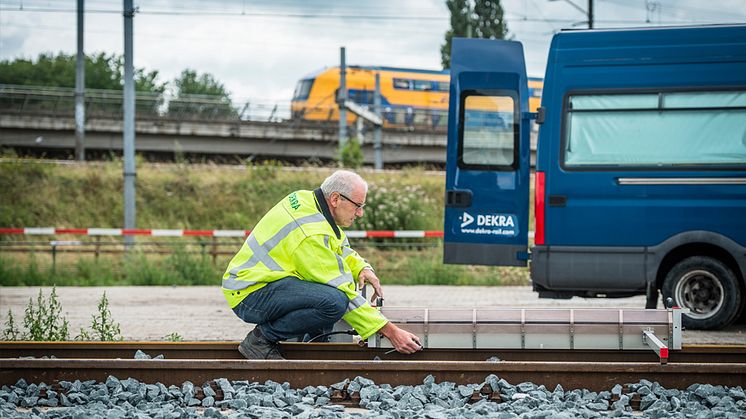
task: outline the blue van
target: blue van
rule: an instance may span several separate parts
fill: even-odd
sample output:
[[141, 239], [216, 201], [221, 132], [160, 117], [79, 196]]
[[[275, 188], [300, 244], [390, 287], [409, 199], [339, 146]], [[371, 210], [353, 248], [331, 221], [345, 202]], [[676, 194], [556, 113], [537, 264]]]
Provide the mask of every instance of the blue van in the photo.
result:
[[[733, 322], [744, 308], [746, 267], [746, 25], [567, 31], [556, 34], [550, 47], [541, 107], [536, 114], [528, 113], [527, 80], [521, 43], [479, 39], [453, 39], [448, 130], [444, 251], [445, 263], [526, 266], [530, 260], [532, 287], [544, 298], [647, 296], [647, 308], [655, 308], [659, 293], [689, 310], [682, 319], [686, 328], [719, 329]], [[534, 245], [528, 253], [530, 162], [529, 134], [533, 117], [540, 126], [536, 149]]]

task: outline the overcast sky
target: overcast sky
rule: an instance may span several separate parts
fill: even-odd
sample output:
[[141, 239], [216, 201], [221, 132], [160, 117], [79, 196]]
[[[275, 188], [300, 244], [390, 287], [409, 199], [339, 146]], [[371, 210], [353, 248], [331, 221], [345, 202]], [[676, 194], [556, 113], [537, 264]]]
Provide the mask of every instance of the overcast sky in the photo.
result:
[[[211, 73], [229, 89], [234, 100], [258, 102], [288, 102], [298, 79], [312, 71], [339, 64], [339, 46], [347, 47], [347, 64], [396, 66], [440, 70], [440, 47], [449, 24], [449, 13], [443, 0], [368, 0], [216, 0], [208, 1], [134, 0], [139, 10], [134, 19], [134, 61], [136, 67], [159, 71], [161, 82], [170, 81], [186, 68]], [[40, 52], [76, 52], [76, 0], [0, 0], [0, 60], [37, 57]], [[746, 22], [746, 0], [594, 0], [595, 28], [658, 25]], [[573, 0], [575, 7], [567, 0], [501, 0], [511, 36], [525, 45], [528, 75], [543, 77], [549, 43], [553, 34], [563, 28], [583, 28], [587, 17], [579, 9], [587, 9], [588, 0]], [[123, 32], [122, 1], [85, 0], [85, 53], [123, 53]]]

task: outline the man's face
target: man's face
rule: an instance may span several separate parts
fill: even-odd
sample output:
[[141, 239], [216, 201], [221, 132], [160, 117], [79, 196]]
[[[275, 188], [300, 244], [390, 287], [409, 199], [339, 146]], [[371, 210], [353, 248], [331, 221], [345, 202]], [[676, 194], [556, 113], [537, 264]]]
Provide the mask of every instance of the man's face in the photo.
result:
[[337, 192], [333, 192], [330, 197], [330, 210], [335, 221], [340, 226], [346, 228], [352, 225], [355, 219], [364, 215], [364, 209], [358, 205], [365, 205], [366, 196], [366, 192], [363, 185], [356, 185], [350, 195], [343, 195]]

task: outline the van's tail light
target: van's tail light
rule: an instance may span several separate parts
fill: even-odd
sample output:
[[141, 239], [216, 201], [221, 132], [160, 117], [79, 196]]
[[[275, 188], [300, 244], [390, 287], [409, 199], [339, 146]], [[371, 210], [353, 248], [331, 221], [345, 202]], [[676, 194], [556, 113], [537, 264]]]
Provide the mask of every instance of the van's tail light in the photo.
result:
[[544, 245], [545, 241], [545, 173], [537, 171], [535, 175], [535, 234], [534, 241], [535, 245]]

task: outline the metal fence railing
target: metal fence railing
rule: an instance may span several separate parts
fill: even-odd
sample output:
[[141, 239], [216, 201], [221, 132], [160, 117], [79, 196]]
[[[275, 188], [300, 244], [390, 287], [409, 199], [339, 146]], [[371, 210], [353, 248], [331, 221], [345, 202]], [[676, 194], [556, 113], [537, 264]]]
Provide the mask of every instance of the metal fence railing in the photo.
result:
[[[290, 118], [290, 103], [259, 100], [235, 100], [206, 95], [186, 95], [175, 97], [167, 93], [136, 92], [135, 109], [138, 118], [214, 121], [254, 121], [277, 122]], [[0, 112], [8, 114], [41, 114], [53, 116], [74, 116], [75, 94], [72, 88], [7, 85], [0, 84]], [[123, 113], [123, 92], [115, 90], [86, 89], [85, 96], [86, 118], [100, 117], [121, 118]]]
[[[338, 107], [334, 105], [322, 107], [291, 107], [291, 101], [274, 101], [258, 99], [237, 99], [203, 95], [185, 95], [177, 97], [169, 93], [136, 92], [135, 105], [136, 117], [140, 119], [157, 119], [187, 121], [239, 122], [241, 121], [289, 123], [299, 127], [326, 124], [333, 128], [338, 116]], [[18, 115], [42, 115], [56, 117], [74, 117], [75, 95], [73, 88], [65, 88], [0, 84], [0, 113]], [[405, 107], [383, 107], [384, 128], [397, 129], [445, 132], [447, 125], [447, 111], [442, 109]], [[123, 91], [114, 90], [87, 89], [85, 93], [85, 118], [109, 118], [120, 119], [123, 114]]]

